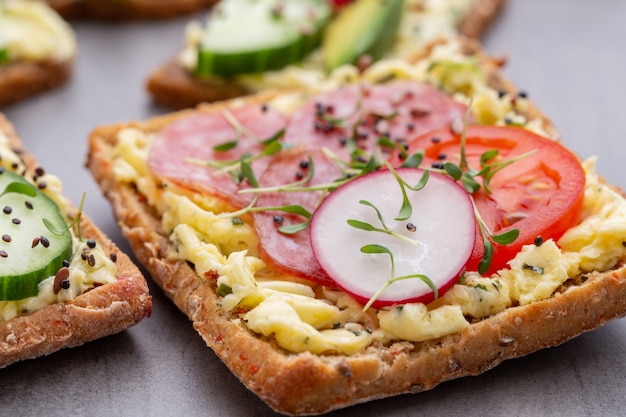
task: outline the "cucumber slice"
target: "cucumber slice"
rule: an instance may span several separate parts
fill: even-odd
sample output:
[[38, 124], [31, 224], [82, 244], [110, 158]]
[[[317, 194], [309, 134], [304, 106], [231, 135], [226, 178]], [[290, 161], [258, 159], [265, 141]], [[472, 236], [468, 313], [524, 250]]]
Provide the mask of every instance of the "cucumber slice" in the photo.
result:
[[209, 76], [214, 75], [231, 76], [239, 74], [258, 73], [282, 68], [292, 63], [300, 61], [320, 44], [323, 30], [330, 17], [331, 9], [326, 0], [223, 0], [215, 8], [209, 17], [199, 49], [196, 76]]
[[56, 203], [19, 175], [7, 170], [0, 170], [0, 249], [0, 300], [17, 300], [38, 295], [38, 284], [43, 280], [55, 274], [63, 265], [63, 261], [71, 259], [72, 251], [72, 237], [67, 224]]
[[356, 63], [361, 56], [368, 55], [375, 60], [380, 59], [392, 45], [397, 35], [400, 22], [404, 8], [404, 0], [358, 0], [344, 7], [337, 17], [327, 27], [322, 40], [322, 54], [327, 69], [332, 69], [341, 65]]

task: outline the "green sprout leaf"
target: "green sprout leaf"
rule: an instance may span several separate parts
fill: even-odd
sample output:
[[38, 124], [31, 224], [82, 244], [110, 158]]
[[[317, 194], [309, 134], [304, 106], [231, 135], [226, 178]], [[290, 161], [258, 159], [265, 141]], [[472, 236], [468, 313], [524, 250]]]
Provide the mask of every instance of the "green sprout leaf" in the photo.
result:
[[0, 197], [10, 193], [16, 193], [26, 195], [31, 197], [35, 197], [37, 195], [34, 186], [26, 183], [15, 181], [17, 182], [12, 182], [8, 184], [2, 193], [0, 193]]

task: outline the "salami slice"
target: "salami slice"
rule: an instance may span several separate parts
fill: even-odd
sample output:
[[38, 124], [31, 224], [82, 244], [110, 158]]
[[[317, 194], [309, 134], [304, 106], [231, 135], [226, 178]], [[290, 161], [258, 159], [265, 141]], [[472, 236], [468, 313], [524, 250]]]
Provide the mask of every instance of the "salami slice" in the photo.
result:
[[[182, 187], [216, 196], [229, 202], [236, 207], [245, 206], [249, 200], [249, 195], [238, 195], [237, 191], [242, 186], [233, 178], [229, 172], [220, 170], [218, 165], [236, 161], [246, 154], [255, 155], [259, 154], [265, 146], [262, 141], [272, 137], [285, 128], [287, 119], [281, 112], [254, 103], [228, 110], [196, 113], [173, 122], [157, 134], [151, 146], [149, 157], [149, 167], [157, 177], [164, 178]], [[252, 163], [253, 170], [257, 176], [264, 170], [269, 158], [261, 158]], [[235, 163], [234, 173], [240, 168]], [[202, 162], [211, 162], [212, 167]]]
[[[279, 227], [305, 222], [307, 218], [277, 210], [265, 210], [254, 214], [255, 227], [259, 237], [259, 252], [262, 259], [270, 266], [278, 271], [308, 279], [323, 285], [335, 286], [315, 258], [311, 247], [308, 227], [292, 235], [279, 232]], [[331, 183], [341, 177], [342, 173], [338, 166], [318, 149], [310, 150], [285, 152], [273, 160], [260, 179], [261, 187], [277, 186], [295, 182], [309, 175], [309, 170], [313, 170], [313, 176], [302, 187]], [[316, 209], [324, 195], [323, 191], [297, 191], [292, 192], [279, 192], [261, 193], [256, 207], [279, 207], [289, 205], [300, 205], [311, 213]]]
[[415, 81], [397, 80], [383, 84], [369, 85], [352, 85], [318, 95], [293, 114], [285, 135], [285, 142], [316, 147], [325, 146], [342, 158], [349, 159], [353, 149], [361, 149], [367, 152], [373, 151], [379, 138], [386, 137], [397, 143], [405, 142], [413, 137], [435, 129], [448, 126], [453, 120], [464, 117], [466, 107], [435, 88]]

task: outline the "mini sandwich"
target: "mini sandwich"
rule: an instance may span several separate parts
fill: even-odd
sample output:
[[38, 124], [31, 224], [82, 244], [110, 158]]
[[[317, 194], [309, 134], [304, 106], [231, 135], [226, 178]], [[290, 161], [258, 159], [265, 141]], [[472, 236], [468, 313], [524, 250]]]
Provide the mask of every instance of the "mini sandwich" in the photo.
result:
[[0, 0], [0, 108], [30, 96], [49, 90], [65, 83], [71, 76], [77, 49], [74, 33], [68, 24], [53, 10], [44, 3], [39, 1], [15, 0]]
[[157, 103], [172, 109], [190, 107], [202, 102], [209, 102], [237, 97], [270, 88], [310, 88], [321, 82], [329, 72], [344, 64], [356, 64], [361, 70], [381, 58], [408, 59], [421, 52], [428, 43], [440, 37], [451, 36], [458, 33], [471, 38], [477, 38], [498, 13], [504, 0], [474, 0], [464, 1], [444, 0], [435, 2], [419, 0], [392, 0], [388, 1], [368, 0], [343, 1], [335, 0], [254, 0], [221, 0], [208, 17], [205, 25], [192, 21], [187, 28], [184, 49], [152, 72], [147, 79], [147, 89]]
[[151, 312], [151, 300], [146, 282], [138, 269], [92, 222], [81, 210], [73, 207], [61, 194], [61, 184], [58, 178], [44, 170], [22, 146], [16, 133], [6, 119], [0, 113], [0, 197], [1, 213], [0, 270], [0, 368], [18, 361], [50, 354], [61, 349], [80, 345], [99, 338], [122, 331], [138, 323]]
[[558, 140], [557, 130], [527, 97], [502, 77], [498, 61], [484, 55], [476, 44], [463, 38], [434, 43], [417, 61], [382, 60], [362, 71], [347, 64], [314, 89], [268, 92], [160, 116], [147, 121], [99, 127], [91, 135], [88, 165], [110, 203], [136, 256], [176, 305], [187, 315], [202, 338], [241, 382], [277, 412], [292, 415], [318, 414], [370, 400], [429, 389], [444, 381], [485, 372], [503, 361], [562, 343], [626, 313], [626, 201], [621, 191], [603, 181], [594, 171], [594, 158], [582, 161]]
[[172, 18], [177, 16], [194, 12], [201, 9], [210, 7], [216, 0], [104, 0], [46, 0], [49, 5], [60, 13], [64, 18], [71, 19], [102, 19], [125, 20], [159, 19]]

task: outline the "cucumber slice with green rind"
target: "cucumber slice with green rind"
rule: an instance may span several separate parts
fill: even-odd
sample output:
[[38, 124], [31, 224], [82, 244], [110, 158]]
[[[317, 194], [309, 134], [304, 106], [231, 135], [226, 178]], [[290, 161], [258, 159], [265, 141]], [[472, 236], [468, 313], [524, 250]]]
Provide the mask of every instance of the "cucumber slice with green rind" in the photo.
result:
[[322, 53], [325, 65], [329, 70], [345, 64], [354, 64], [363, 56], [368, 55], [374, 60], [380, 59], [392, 47], [397, 35], [404, 9], [404, 0], [358, 0], [344, 8], [340, 13], [326, 28], [322, 42]]
[[38, 295], [38, 284], [43, 280], [54, 275], [63, 265], [63, 261], [71, 259], [72, 253], [72, 238], [68, 225], [55, 202], [19, 175], [7, 170], [0, 172], [0, 300], [18, 300]]
[[196, 75], [201, 76], [250, 74], [279, 69], [303, 59], [320, 44], [323, 30], [330, 17], [331, 9], [326, 0], [225, 0], [220, 2], [209, 18], [202, 41], [199, 48]]

